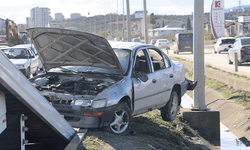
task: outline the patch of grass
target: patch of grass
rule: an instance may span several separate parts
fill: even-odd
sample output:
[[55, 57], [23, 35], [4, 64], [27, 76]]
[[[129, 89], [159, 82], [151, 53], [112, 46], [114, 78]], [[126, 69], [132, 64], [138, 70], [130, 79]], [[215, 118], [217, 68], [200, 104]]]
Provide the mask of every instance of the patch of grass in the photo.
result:
[[89, 136], [85, 138], [82, 144], [82, 146], [85, 147], [81, 149], [85, 150], [83, 149], [92, 150], [99, 150], [103, 148], [101, 147], [103, 147], [105, 143], [97, 137], [92, 135], [93, 136]]

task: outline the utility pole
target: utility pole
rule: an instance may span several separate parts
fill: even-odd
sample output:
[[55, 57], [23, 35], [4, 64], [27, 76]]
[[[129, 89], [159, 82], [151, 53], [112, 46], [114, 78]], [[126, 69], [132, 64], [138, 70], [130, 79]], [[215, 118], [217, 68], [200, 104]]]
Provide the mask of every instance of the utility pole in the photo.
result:
[[130, 42], [131, 42], [131, 29], [130, 16], [130, 9], [129, 0], [126, 0], [127, 4], [127, 41]]
[[194, 0], [194, 15], [193, 19], [194, 25], [193, 39], [194, 61], [193, 65], [194, 71], [194, 81], [198, 81], [198, 84], [194, 91], [194, 109], [199, 110], [207, 110], [205, 103], [205, 85], [204, 66], [204, 0]]
[[118, 42], [118, 0], [117, 1], [117, 32], [116, 39]]
[[148, 36], [147, 23], [147, 13], [146, 0], [144, 0], [144, 36], [145, 44], [149, 43], [148, 42]]
[[122, 29], [123, 35], [123, 40], [121, 41], [125, 41], [124, 28], [124, 0], [123, 1], [123, 25]]

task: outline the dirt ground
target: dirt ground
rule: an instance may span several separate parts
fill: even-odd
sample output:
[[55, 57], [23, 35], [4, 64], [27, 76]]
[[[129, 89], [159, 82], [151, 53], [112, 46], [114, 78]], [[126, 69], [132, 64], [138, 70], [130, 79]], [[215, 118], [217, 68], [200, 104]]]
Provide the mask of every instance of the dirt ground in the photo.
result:
[[89, 129], [83, 142], [78, 149], [81, 150], [92, 150], [96, 149], [107, 150], [149, 150], [153, 149], [162, 150], [178, 150], [185, 149], [203, 150], [218, 149], [210, 144], [199, 135], [198, 135], [196, 131], [190, 128], [187, 123], [183, 121], [180, 115], [172, 122], [168, 122], [162, 121], [159, 110], [155, 110], [142, 115], [135, 116], [131, 125], [130, 133], [127, 135], [117, 135], [107, 132], [102, 129]]

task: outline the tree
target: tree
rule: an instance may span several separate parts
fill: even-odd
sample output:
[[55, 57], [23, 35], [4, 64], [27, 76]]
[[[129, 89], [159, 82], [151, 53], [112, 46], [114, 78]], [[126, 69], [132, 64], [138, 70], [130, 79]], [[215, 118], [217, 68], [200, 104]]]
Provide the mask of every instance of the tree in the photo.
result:
[[155, 13], [151, 13], [149, 16], [150, 23], [152, 24], [153, 28], [152, 27], [153, 33], [153, 37], [154, 35], [154, 24], [156, 24], [156, 19], [157, 19], [156, 15], [153, 14]]
[[187, 29], [188, 31], [191, 30], [191, 22], [189, 18], [188, 17], [187, 24]]
[[162, 22], [162, 27], [165, 27], [165, 24], [163, 19]]

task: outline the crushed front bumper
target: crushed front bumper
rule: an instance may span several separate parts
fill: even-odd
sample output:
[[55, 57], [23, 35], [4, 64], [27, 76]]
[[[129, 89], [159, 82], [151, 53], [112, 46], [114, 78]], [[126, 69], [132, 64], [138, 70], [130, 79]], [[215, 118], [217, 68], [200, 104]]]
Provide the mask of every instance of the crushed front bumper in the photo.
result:
[[[67, 121], [70, 125], [74, 127], [87, 128], [95, 128], [99, 127], [108, 126], [111, 122], [113, 120], [113, 116], [114, 112], [116, 109], [117, 105], [115, 105], [103, 108], [97, 108], [97, 109], [89, 107], [80, 106], [76, 106], [59, 104], [53, 104], [53, 105], [57, 110]], [[89, 114], [93, 114], [98, 112], [102, 112], [104, 113], [100, 116], [94, 116], [86, 115], [86, 113]]]

